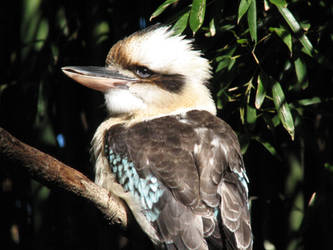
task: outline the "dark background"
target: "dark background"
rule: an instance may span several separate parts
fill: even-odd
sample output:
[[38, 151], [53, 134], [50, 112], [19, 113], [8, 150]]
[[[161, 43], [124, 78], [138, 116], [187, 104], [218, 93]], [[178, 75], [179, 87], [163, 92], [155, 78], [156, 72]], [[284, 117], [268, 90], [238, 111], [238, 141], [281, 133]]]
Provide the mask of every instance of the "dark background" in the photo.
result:
[[[240, 138], [250, 181], [250, 192], [254, 239], [254, 249], [331, 249], [333, 210], [332, 130], [333, 126], [332, 86], [333, 72], [332, 60], [333, 20], [333, 4], [328, 1], [289, 1], [288, 7], [302, 26], [315, 51], [312, 57], [304, 53], [300, 40], [302, 34], [294, 34], [275, 6], [271, 4], [268, 10], [261, 1], [257, 1], [257, 22], [258, 40], [255, 51], [259, 64], [254, 60], [252, 52], [255, 44], [250, 37], [246, 16], [238, 24], [237, 17], [239, 1], [207, 1], [205, 21], [195, 36], [195, 46], [203, 50], [212, 63], [214, 75], [211, 88], [219, 109], [218, 115], [232, 125]], [[170, 7], [161, 15], [150, 22], [149, 18], [163, 1], [114, 1], [110, 0], [90, 1], [47, 1], [17, 0], [8, 2], [0, 8], [0, 125], [21, 140], [57, 158], [93, 179], [93, 165], [89, 157], [90, 141], [96, 128], [106, 117], [102, 95], [79, 85], [67, 78], [60, 70], [61, 66], [80, 65], [103, 65], [107, 52], [116, 41], [147, 25], [158, 22], [173, 24], [184, 13], [190, 10], [191, 1], [180, 1]], [[135, 225], [125, 231], [117, 225], [110, 225], [93, 205], [62, 190], [50, 189], [31, 179], [28, 174], [0, 157], [0, 202], [2, 210], [0, 217], [1, 238], [0, 249], [146, 249], [152, 247], [146, 238]], [[295, 140], [291, 138], [280, 122], [269, 91], [262, 107], [256, 109], [255, 104], [258, 76], [264, 74], [279, 81], [291, 111], [295, 128]], [[215, 22], [216, 34], [207, 36], [212, 18]], [[288, 49], [283, 39], [291, 34], [292, 49]], [[282, 27], [287, 34], [279, 36], [272, 28]], [[192, 30], [188, 26], [183, 33], [192, 38]]]

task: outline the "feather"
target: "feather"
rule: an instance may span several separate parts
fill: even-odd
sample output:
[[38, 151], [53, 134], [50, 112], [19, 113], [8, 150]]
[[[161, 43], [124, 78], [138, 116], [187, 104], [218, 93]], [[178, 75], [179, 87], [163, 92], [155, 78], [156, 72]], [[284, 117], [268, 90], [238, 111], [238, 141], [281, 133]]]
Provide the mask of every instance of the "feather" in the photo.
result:
[[[169, 249], [208, 249], [208, 244], [217, 247], [238, 247], [235, 249], [251, 249], [252, 239], [249, 211], [247, 205], [247, 188], [243, 185], [247, 180], [237, 138], [229, 125], [207, 112], [195, 110], [181, 114], [165, 116], [127, 126], [120, 124], [114, 125], [107, 131], [105, 139], [107, 148], [113, 154], [104, 156], [110, 159], [110, 167], [116, 159], [115, 180], [123, 186], [124, 190], [130, 192], [130, 186], [135, 191], [137, 206], [130, 207], [134, 215], [145, 232], [149, 232]], [[132, 163], [135, 172], [127, 173]]]

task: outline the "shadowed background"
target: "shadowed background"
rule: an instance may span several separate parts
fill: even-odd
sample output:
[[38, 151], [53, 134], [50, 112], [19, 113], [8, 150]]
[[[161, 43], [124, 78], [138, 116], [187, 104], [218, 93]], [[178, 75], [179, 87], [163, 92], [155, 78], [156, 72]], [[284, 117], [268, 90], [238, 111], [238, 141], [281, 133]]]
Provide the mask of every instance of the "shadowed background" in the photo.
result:
[[[90, 141], [95, 130], [106, 116], [102, 95], [86, 88], [65, 77], [59, 68], [71, 65], [103, 65], [107, 52], [116, 41], [144, 27], [157, 22], [175, 24], [178, 31], [195, 38], [195, 47], [202, 49], [205, 55], [211, 61], [214, 78], [211, 83], [211, 88], [218, 107], [218, 115], [232, 126], [239, 136], [250, 181], [250, 191], [254, 239], [254, 249], [330, 249], [333, 220], [333, 169], [332, 142], [333, 112], [331, 87], [333, 78], [333, 4], [328, 1], [289, 1], [288, 9], [302, 29], [294, 31], [295, 25], [285, 13], [285, 1], [202, 1], [174, 1], [165, 11], [150, 22], [150, 17], [164, 1], [114, 1], [110, 0], [90, 1], [64, 1], [18, 0], [9, 2], [0, 9], [1, 46], [0, 51], [0, 125], [21, 140], [53, 156], [93, 179], [93, 166], [89, 155]], [[115, 225], [109, 225], [100, 212], [89, 203], [61, 190], [49, 189], [29, 178], [28, 174], [13, 166], [9, 166], [5, 159], [0, 158], [0, 203], [3, 211], [0, 215], [1, 249], [147, 249], [153, 246], [135, 225], [126, 231]], [[304, 34], [309, 40], [310, 46], [304, 38]], [[202, 16], [202, 5], [206, 7]]]

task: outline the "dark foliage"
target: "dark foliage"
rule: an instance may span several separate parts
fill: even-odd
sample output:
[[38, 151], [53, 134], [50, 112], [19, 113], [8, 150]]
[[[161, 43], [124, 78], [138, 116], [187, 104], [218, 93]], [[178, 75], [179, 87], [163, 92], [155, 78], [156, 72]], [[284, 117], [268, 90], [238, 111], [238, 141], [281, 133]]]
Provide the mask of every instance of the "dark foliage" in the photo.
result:
[[[106, 117], [102, 96], [75, 83], [63, 75], [60, 68], [67, 65], [102, 65], [109, 48], [118, 40], [145, 26], [157, 22], [172, 24], [181, 33], [195, 37], [195, 46], [202, 49], [212, 63], [214, 75], [211, 87], [219, 109], [219, 116], [232, 125], [239, 135], [250, 180], [250, 190], [255, 249], [329, 249], [333, 222], [333, 138], [332, 134], [333, 122], [332, 92], [330, 87], [333, 83], [333, 5], [330, 1], [302, 0], [288, 1], [288, 7], [283, 0], [258, 1], [252, 0], [231, 1], [213, 0], [175, 1], [169, 6], [163, 5], [163, 1], [119, 1], [111, 0], [89, 1], [41, 1], [20, 0], [7, 2], [0, 9], [1, 44], [0, 53], [0, 125], [21, 140], [44, 151], [93, 178], [93, 170], [89, 155], [90, 141], [97, 126]], [[151, 249], [151, 244], [135, 225], [125, 231], [116, 225], [110, 225], [92, 205], [60, 190], [51, 190], [30, 179], [28, 175], [0, 158], [1, 205], [1, 249]], [[149, 22], [151, 14], [155, 17]]]

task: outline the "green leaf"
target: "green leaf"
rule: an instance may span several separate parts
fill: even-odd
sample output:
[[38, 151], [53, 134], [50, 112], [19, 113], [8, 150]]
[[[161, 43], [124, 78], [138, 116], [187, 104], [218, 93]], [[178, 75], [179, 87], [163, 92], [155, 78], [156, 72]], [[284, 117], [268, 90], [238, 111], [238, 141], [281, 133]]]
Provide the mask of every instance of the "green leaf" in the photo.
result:
[[252, 1], [253, 0], [241, 0], [238, 10], [238, 16], [237, 23], [239, 23], [244, 14], [247, 12]]
[[149, 20], [151, 21], [154, 18], [158, 16], [170, 5], [176, 2], [177, 1], [179, 0], [167, 0], [163, 3], [154, 11]]
[[284, 127], [290, 135], [293, 141], [294, 137], [294, 133], [295, 131], [293, 118], [291, 114], [290, 109], [281, 86], [279, 82], [275, 81], [275, 82], [272, 87], [272, 92], [274, 104], [279, 117]]
[[246, 100], [246, 103], [249, 104], [250, 102], [251, 93], [253, 88], [254, 88], [253, 83], [253, 77], [243, 86], [246, 86], [246, 89], [244, 93], [244, 96]]
[[96, 43], [98, 44], [104, 42], [108, 37], [108, 33], [110, 29], [109, 24], [108, 22], [104, 21], [97, 24], [94, 29], [94, 36], [95, 36], [97, 41]]
[[220, 62], [219, 63], [215, 71], [216, 72], [218, 72], [226, 68], [227, 68], [229, 72], [230, 70], [233, 66], [235, 61], [236, 60], [230, 57], [227, 57]]
[[219, 99], [217, 99], [217, 109], [222, 109], [223, 107], [222, 101], [219, 97]]
[[209, 24], [209, 33], [208, 31], [205, 35], [208, 37], [212, 37], [215, 36], [216, 32], [215, 21], [214, 23], [214, 18], [212, 18]]
[[219, 62], [216, 68], [215, 72], [218, 72], [222, 70], [223, 69], [228, 67], [232, 61], [232, 60], [231, 56], [226, 55], [224, 56], [223, 56], [216, 58]]
[[40, 20], [39, 25], [36, 36], [36, 41], [34, 45], [36, 50], [40, 50], [44, 45], [47, 38], [47, 36], [49, 32], [49, 24], [47, 19], [44, 18]]
[[258, 137], [253, 137], [253, 139], [257, 141], [264, 146], [267, 151], [271, 153], [271, 154], [279, 159], [280, 159], [279, 155], [278, 155], [276, 150], [274, 146], [272, 146], [272, 144], [266, 141], [265, 141]]
[[306, 89], [307, 88], [309, 84], [307, 80], [307, 68], [305, 62], [299, 57], [294, 61], [295, 68], [298, 84], [300, 84], [300, 85], [302, 89]]
[[249, 146], [250, 141], [248, 135], [244, 134], [240, 134], [242, 135], [239, 135], [239, 140], [241, 147], [241, 153], [244, 155], [246, 152]]
[[257, 110], [253, 107], [249, 105], [247, 105], [246, 116], [246, 120], [248, 124], [254, 124], [256, 121], [257, 116], [256, 111]]
[[311, 207], [313, 206], [317, 199], [316, 198], [317, 196], [315, 191], [314, 194], [313, 192], [308, 203], [308, 206]]
[[190, 13], [189, 21], [191, 30], [193, 31], [193, 34], [195, 34], [199, 29], [202, 25], [204, 21], [205, 12], [206, 6], [206, 0], [193, 0], [192, 3], [192, 7]]
[[[229, 45], [225, 46], [225, 47], [218, 50], [220, 52], [224, 54], [225, 55], [227, 55], [232, 56], [235, 52], [237, 48], [237, 46], [236, 45], [232, 45], [230, 46]], [[224, 56], [219, 56], [215, 59], [217, 59], [218, 62], [220, 58], [221, 60], [223, 57]]]
[[26, 59], [32, 49], [40, 50], [43, 46], [45, 41], [39, 40], [41, 38], [46, 37], [49, 29], [47, 19], [43, 18], [41, 12], [41, 0], [37, 0], [35, 1], [22, 1], [22, 9], [25, 9], [22, 13], [20, 31], [21, 44], [24, 45], [21, 50], [20, 56], [22, 60]]
[[282, 40], [288, 48], [291, 54], [292, 52], [292, 37], [289, 31], [282, 26], [278, 27], [280, 28], [272, 28], [274, 27], [269, 28], [269, 30], [276, 33]]
[[282, 7], [287, 7], [287, 4], [285, 0], [270, 0], [270, 2], [277, 6]]
[[228, 71], [230, 71], [234, 65], [236, 61], [237, 56], [234, 56], [233, 58], [232, 56], [229, 64], [228, 67]]
[[247, 39], [237, 39], [236, 42], [241, 45], [247, 45], [249, 43]]
[[184, 33], [182, 32], [186, 29], [189, 17], [189, 11], [186, 12], [179, 18], [175, 24], [174, 23], [173, 29], [175, 33], [175, 34], [179, 34]]
[[308, 38], [307, 37], [303, 32], [300, 25], [295, 18], [288, 8], [279, 6], [280, 5], [276, 5], [280, 13], [288, 24], [289, 26], [295, 34], [302, 34], [299, 39], [302, 45], [303, 45], [304, 51], [307, 54], [312, 57], [313, 55], [314, 50], [312, 45]]
[[267, 76], [264, 75], [262, 74], [258, 76], [257, 85], [256, 95], [255, 100], [255, 107], [259, 110], [265, 98], [266, 94], [266, 85], [263, 78]]
[[244, 107], [240, 107], [239, 109], [241, 122], [244, 126], [245, 122], [245, 117], [244, 119], [245, 115]]
[[215, 59], [218, 64], [215, 70], [215, 72], [218, 72], [226, 68], [230, 71], [239, 56], [237, 55], [233, 56], [237, 48], [237, 46], [228, 46], [219, 51], [224, 54], [221, 56], [217, 56], [216, 59]]
[[271, 120], [273, 127], [277, 127], [281, 122], [279, 118], [279, 115], [275, 115]]
[[1, 83], [0, 86], [0, 102], [1, 100], [1, 96], [5, 90], [8, 86], [9, 85], [5, 83]]
[[299, 100], [298, 103], [303, 106], [307, 106], [317, 104], [322, 102], [320, 98], [318, 97], [314, 97], [312, 98]]
[[227, 31], [231, 31], [232, 33], [232, 31], [235, 27], [237, 25], [229, 24], [224, 24], [226, 25], [219, 26], [219, 31], [223, 32]]
[[247, 16], [248, 18], [248, 24], [251, 37], [252, 41], [255, 41], [253, 42], [257, 43], [257, 13], [256, 4], [256, 0], [252, 0], [248, 10]]

